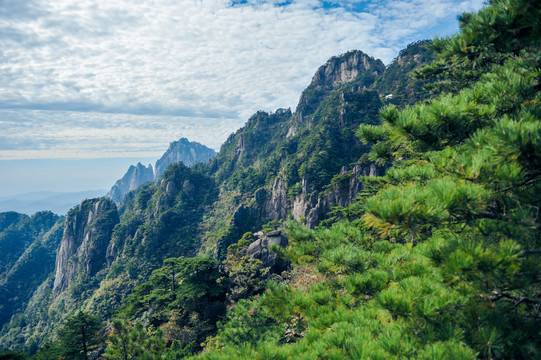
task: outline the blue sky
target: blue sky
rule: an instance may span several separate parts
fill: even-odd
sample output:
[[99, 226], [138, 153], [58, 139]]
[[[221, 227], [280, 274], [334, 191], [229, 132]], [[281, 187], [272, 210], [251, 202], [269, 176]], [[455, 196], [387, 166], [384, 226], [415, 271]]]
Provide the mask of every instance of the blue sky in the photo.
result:
[[[1, 0], [0, 6], [0, 196], [29, 191], [68, 189], [72, 191], [110, 187], [132, 162], [159, 157], [171, 141], [186, 137], [216, 149], [256, 111], [295, 107], [301, 91], [309, 82], [315, 70], [329, 58], [352, 49], [359, 49], [388, 63], [409, 43], [439, 35], [446, 36], [458, 30], [456, 16], [465, 11], [476, 11], [484, 5], [482, 0], [463, 1], [449, 0], [318, 1], [210, 0], [143, 0], [135, 2], [126, 0]], [[25, 178], [33, 168], [44, 169], [31, 180]], [[94, 173], [80, 171], [92, 163]]]

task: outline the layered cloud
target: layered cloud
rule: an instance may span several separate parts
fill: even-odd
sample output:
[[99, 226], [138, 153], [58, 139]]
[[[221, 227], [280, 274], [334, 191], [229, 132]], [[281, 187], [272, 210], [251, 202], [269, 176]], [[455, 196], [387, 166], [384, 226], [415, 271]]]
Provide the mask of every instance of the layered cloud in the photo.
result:
[[3, 0], [0, 6], [0, 159], [64, 157], [118, 157], [158, 154], [163, 145], [184, 136], [216, 148], [255, 111], [295, 106], [301, 91], [309, 82], [316, 69], [330, 57], [352, 49], [359, 49], [389, 63], [399, 50], [412, 41], [456, 30], [456, 15], [462, 12], [476, 10], [482, 6], [482, 0], [468, 1], [439, 0], [335, 1], [302, 0], [298, 1], [154, 0], [126, 1], [97, 0], [93, 1], [61, 0]]

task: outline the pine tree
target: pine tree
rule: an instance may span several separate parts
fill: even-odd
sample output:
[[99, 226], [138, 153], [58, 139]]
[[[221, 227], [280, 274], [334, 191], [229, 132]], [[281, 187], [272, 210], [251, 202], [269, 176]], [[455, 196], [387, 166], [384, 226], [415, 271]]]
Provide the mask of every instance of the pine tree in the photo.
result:
[[62, 329], [60, 330], [58, 335], [62, 354], [69, 359], [89, 359], [89, 354], [94, 350], [95, 350], [102, 340], [99, 332], [102, 328], [102, 324], [98, 316], [90, 315], [80, 311], [66, 320]]
[[417, 244], [426, 241], [438, 241], [440, 248], [430, 250], [431, 258], [441, 269], [446, 283], [466, 296], [465, 309], [455, 315], [465, 335], [462, 339], [483, 356], [525, 358], [540, 356], [541, 302], [541, 232], [541, 96], [539, 83], [541, 71], [540, 32], [541, 4], [532, 1], [492, 1], [490, 6], [476, 14], [463, 15], [460, 35], [435, 42], [440, 60], [424, 71], [426, 75], [443, 64], [453, 71], [437, 73], [443, 81], [435, 84], [452, 91], [434, 100], [399, 111], [391, 106], [381, 111], [382, 126], [363, 126], [359, 132], [364, 141], [373, 143], [371, 158], [375, 161], [394, 164], [377, 195], [366, 201], [363, 219], [367, 226], [389, 241]]
[[133, 327], [128, 321], [114, 320], [111, 325], [112, 331], [107, 340], [107, 348], [104, 357], [108, 360], [129, 360], [133, 359], [144, 360], [154, 360], [161, 359], [165, 350], [165, 343], [162, 332], [158, 330], [154, 333], [146, 331], [139, 321]]

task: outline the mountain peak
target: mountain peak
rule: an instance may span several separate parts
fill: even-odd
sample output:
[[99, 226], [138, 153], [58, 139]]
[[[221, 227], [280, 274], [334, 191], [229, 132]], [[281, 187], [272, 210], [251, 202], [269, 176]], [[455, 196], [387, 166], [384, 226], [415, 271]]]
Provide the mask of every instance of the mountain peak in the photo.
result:
[[192, 142], [183, 137], [177, 141], [171, 142], [168, 149], [159, 160], [155, 163], [155, 178], [160, 177], [170, 164], [178, 162], [183, 162], [187, 167], [199, 162], [205, 163], [216, 155], [215, 151], [197, 142]]
[[359, 50], [352, 50], [344, 54], [330, 58], [327, 62], [318, 69], [313, 77], [310, 85], [315, 87], [318, 90], [331, 90], [345, 84], [353, 81], [361, 74], [368, 71], [373, 72], [382, 73], [385, 68], [384, 63], [380, 60], [366, 54]]

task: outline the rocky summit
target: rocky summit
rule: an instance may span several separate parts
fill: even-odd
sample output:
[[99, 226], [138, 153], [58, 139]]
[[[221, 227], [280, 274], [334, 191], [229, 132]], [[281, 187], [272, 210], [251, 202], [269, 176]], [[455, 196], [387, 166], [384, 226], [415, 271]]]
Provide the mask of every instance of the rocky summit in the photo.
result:
[[120, 203], [126, 194], [130, 191], [135, 189], [139, 186], [147, 182], [154, 180], [154, 171], [150, 163], [147, 168], [140, 163], [135, 166], [131, 165], [125, 175], [121, 179], [116, 181], [116, 182], [106, 196], [112, 200], [116, 203]]
[[155, 168], [155, 177], [159, 178], [171, 163], [182, 162], [185, 166], [190, 166], [196, 163], [206, 163], [216, 155], [215, 151], [197, 142], [191, 142], [186, 138], [181, 138], [180, 140], [170, 143], [169, 147], [159, 160], [156, 161]]
[[132, 165], [121, 179], [116, 182], [106, 196], [112, 200], [117, 204], [121, 203], [127, 193], [148, 182], [160, 178], [169, 165], [180, 162], [187, 166], [193, 165], [197, 163], [206, 163], [216, 155], [216, 151], [196, 142], [191, 142], [185, 138], [181, 138], [180, 140], [170, 143], [169, 147], [159, 160], [158, 159], [153, 170], [151, 163], [146, 167], [139, 163], [135, 166]]

